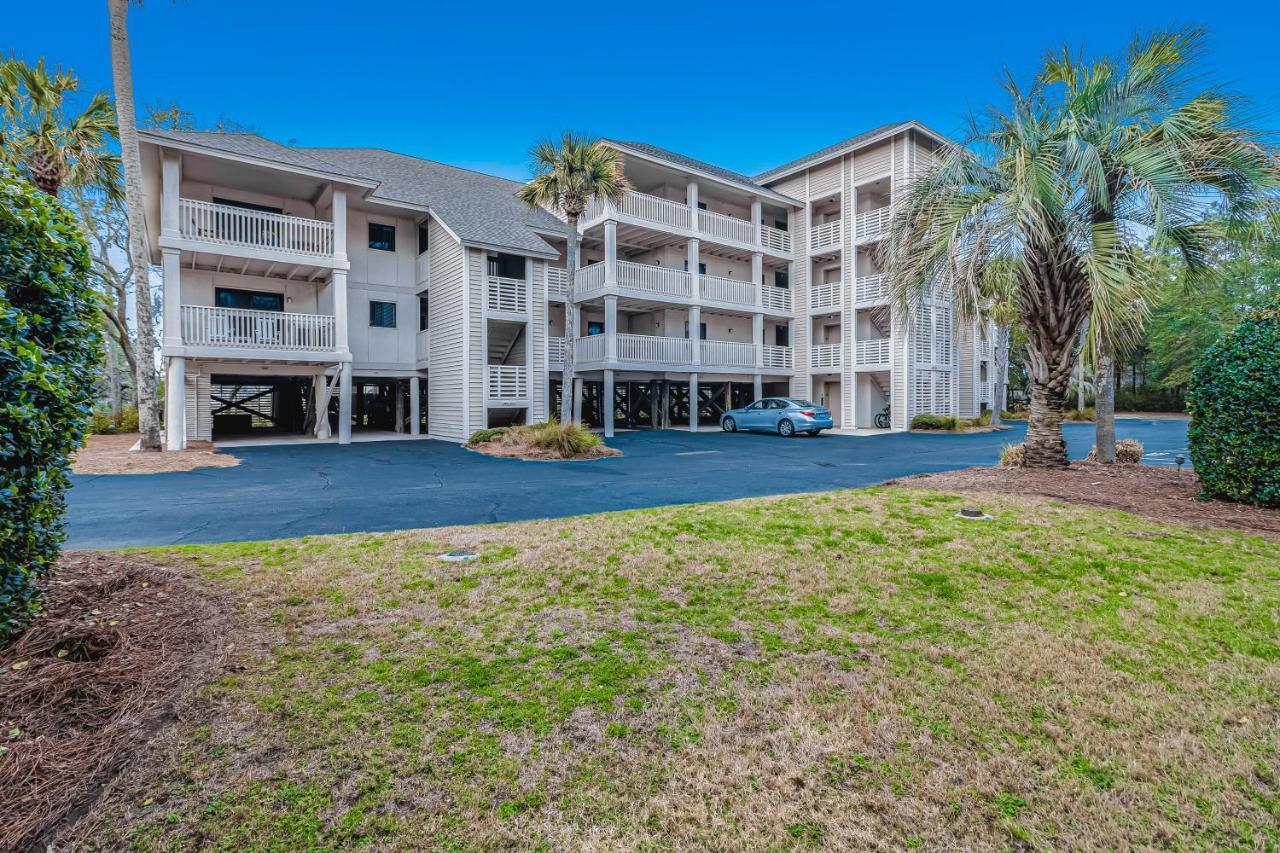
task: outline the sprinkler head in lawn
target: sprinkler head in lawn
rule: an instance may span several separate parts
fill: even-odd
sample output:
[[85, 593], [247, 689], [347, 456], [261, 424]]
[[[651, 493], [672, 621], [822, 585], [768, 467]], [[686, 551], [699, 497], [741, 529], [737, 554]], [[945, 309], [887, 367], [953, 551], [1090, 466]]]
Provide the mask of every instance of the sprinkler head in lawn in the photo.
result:
[[438, 558], [444, 561], [459, 562], [471, 561], [475, 559], [479, 556], [477, 552], [466, 549], [457, 549], [438, 555]]
[[963, 508], [957, 512], [957, 517], [972, 520], [992, 520], [992, 516], [985, 513], [981, 508]]

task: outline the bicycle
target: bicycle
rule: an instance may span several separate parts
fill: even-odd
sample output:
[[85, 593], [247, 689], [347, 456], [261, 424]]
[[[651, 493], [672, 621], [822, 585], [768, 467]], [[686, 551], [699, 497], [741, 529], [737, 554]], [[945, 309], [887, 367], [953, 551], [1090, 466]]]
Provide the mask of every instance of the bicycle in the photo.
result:
[[890, 412], [890, 407], [886, 406], [883, 410], [875, 415], [874, 419], [875, 427], [879, 429], [889, 429], [891, 425]]

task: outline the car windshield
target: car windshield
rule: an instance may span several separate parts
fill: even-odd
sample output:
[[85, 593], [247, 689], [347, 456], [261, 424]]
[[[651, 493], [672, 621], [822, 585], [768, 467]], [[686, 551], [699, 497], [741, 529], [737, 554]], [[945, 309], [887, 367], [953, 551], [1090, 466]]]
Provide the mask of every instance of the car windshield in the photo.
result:
[[802, 408], [811, 408], [815, 406], [812, 402], [800, 399], [791, 399], [789, 402], [794, 406]]

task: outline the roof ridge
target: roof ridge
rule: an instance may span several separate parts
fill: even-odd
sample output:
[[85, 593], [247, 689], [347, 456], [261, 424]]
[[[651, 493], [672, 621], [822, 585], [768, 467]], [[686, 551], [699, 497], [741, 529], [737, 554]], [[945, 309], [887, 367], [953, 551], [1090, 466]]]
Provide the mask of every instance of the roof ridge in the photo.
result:
[[513, 184], [517, 186], [522, 186], [524, 182], [494, 174], [416, 155], [392, 150], [378, 146], [327, 146], [325, 147], [311, 147], [300, 149], [306, 151], [371, 151], [384, 153], [432, 164]]

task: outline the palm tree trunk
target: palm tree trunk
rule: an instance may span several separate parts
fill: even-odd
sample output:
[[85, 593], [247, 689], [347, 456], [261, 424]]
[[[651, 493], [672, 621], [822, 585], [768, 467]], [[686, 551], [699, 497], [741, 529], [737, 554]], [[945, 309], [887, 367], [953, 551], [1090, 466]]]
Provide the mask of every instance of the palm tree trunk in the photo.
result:
[[1097, 362], [1095, 368], [1095, 431], [1096, 457], [1099, 462], [1110, 463], [1115, 461], [1115, 403], [1114, 362], [1108, 342], [1100, 341], [1097, 346]]
[[1068, 465], [1063, 430], [1063, 412], [1065, 404], [1065, 392], [1056, 384], [1044, 384], [1033, 379], [1031, 385], [1031, 398], [1028, 419], [1028, 429], [1025, 445], [1024, 466], [1031, 468], [1064, 468]]
[[108, 0], [110, 20], [110, 51], [124, 175], [129, 231], [129, 255], [135, 278], [135, 321], [137, 340], [135, 395], [139, 415], [140, 445], [143, 450], [160, 450], [160, 426], [156, 401], [155, 346], [147, 249], [143, 216], [140, 157], [131, 74], [131, 62], [127, 28], [128, 0]]
[[994, 370], [991, 425], [998, 426], [1002, 424], [1002, 414], [1006, 393], [1006, 382], [1009, 340], [1009, 330], [1007, 325], [999, 325], [996, 329], [996, 337], [993, 350], [994, 355], [992, 369]]
[[566, 262], [567, 288], [565, 307], [565, 353], [562, 374], [560, 422], [566, 424], [573, 420], [574, 372], [575, 341], [578, 329], [577, 307], [574, 301], [574, 291], [578, 243], [577, 226], [578, 216], [567, 216], [569, 231]]

